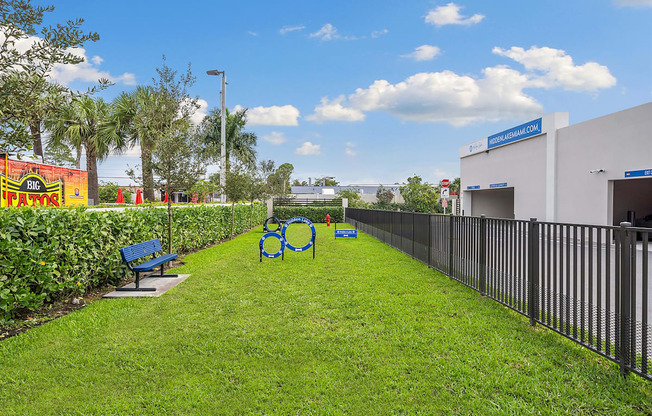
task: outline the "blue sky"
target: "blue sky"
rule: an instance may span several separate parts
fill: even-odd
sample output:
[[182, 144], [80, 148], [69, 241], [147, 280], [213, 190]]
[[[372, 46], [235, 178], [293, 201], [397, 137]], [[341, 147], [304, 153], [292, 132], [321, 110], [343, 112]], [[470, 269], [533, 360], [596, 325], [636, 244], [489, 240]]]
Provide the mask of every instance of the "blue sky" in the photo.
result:
[[[183, 71], [189, 61], [198, 80], [191, 91], [205, 104], [201, 111], [219, 106], [220, 78], [204, 75], [207, 69], [225, 69], [228, 83], [226, 97], [228, 109], [237, 105], [251, 109], [248, 130], [258, 134], [258, 158], [292, 163], [295, 168], [294, 178], [333, 176], [342, 183], [401, 183], [414, 173], [432, 183], [459, 175], [458, 147], [550, 112], [569, 112], [572, 124], [649, 102], [652, 98], [652, 0], [480, 1], [476, 0], [436, 1], [381, 1], [281, 2], [131, 1], [115, 0], [110, 2], [88, 1], [58, 1], [49, 23], [82, 16], [85, 29], [99, 32], [101, 40], [87, 44], [83, 52], [89, 61], [81, 67], [60, 69], [57, 79], [79, 89], [101, 74], [114, 80], [116, 85], [99, 94], [108, 100], [138, 84], [149, 84], [164, 53], [170, 66]], [[129, 183], [124, 174], [125, 166], [139, 164], [132, 152], [107, 159], [100, 167], [100, 179]]]

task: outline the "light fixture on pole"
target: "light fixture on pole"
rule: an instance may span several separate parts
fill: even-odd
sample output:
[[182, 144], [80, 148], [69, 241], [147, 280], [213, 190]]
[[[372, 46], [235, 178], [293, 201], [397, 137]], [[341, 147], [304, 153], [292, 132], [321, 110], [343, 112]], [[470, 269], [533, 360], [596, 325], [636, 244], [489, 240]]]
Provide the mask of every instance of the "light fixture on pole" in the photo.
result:
[[221, 119], [220, 158], [220, 187], [221, 189], [220, 202], [226, 202], [226, 197], [224, 193], [226, 172], [226, 150], [225, 135], [226, 119], [225, 96], [225, 88], [226, 84], [225, 77], [225, 71], [214, 70], [206, 71], [207, 75], [222, 75], [221, 98]]

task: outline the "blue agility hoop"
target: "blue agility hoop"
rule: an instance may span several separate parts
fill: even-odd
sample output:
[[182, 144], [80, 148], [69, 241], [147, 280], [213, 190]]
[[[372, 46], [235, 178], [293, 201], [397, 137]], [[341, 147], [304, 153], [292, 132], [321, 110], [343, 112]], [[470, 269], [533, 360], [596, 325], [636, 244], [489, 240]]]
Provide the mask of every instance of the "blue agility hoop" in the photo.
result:
[[[261, 255], [271, 259], [276, 258], [282, 255], [285, 249], [286, 243], [283, 237], [277, 233], [273, 232], [268, 232], [261, 237], [259, 244]], [[265, 251], [264, 246], [264, 242], [268, 237], [273, 237], [279, 239], [281, 246], [278, 252], [271, 254]]]
[[[278, 218], [273, 216], [268, 218], [267, 218], [265, 222], [264, 223], [264, 231], [269, 232], [279, 232], [282, 226], [282, 221]], [[269, 224], [270, 220], [275, 220], [277, 224], [276, 230], [272, 230], [270, 227], [269, 229]]]
[[[281, 235], [283, 240], [285, 240], [285, 247], [293, 251], [297, 252], [301, 252], [306, 250], [312, 246], [316, 238], [316, 231], [314, 226], [312, 222], [306, 218], [302, 217], [293, 217], [285, 222], [281, 230]], [[306, 223], [310, 228], [312, 232], [312, 236], [309, 243], [302, 247], [295, 247], [290, 244], [286, 239], [285, 234], [287, 229], [290, 224], [299, 222]]]

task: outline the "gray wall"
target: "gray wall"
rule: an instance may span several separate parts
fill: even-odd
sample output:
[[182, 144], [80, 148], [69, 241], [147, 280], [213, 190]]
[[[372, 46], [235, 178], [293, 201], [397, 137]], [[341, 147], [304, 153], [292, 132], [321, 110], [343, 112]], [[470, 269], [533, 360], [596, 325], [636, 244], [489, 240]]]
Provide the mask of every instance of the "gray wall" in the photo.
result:
[[463, 192], [463, 207], [465, 215], [481, 215], [474, 211], [473, 195], [478, 191], [467, 191], [467, 186], [481, 185], [482, 191], [493, 192], [501, 189], [487, 190], [490, 184], [507, 182], [507, 187], [514, 187], [514, 218], [519, 219], [527, 219], [534, 217], [544, 219], [546, 212], [546, 134], [526, 139], [516, 143], [466, 157], [461, 159], [461, 185]]
[[[564, 222], [613, 225], [613, 180], [625, 180], [624, 171], [652, 168], [652, 102], [643, 105], [563, 128], [557, 130], [557, 221]], [[605, 173], [588, 173], [595, 169], [604, 169]], [[633, 199], [644, 198], [643, 195], [631, 195]], [[631, 178], [626, 181], [634, 181], [642, 179]]]
[[472, 211], [474, 216], [485, 215], [486, 217], [514, 219], [514, 188], [500, 188], [502, 189], [482, 190], [473, 191], [472, 206]]
[[[640, 220], [646, 216], [652, 214], [652, 178], [639, 179], [631, 179], [614, 181], [614, 195], [613, 224], [616, 225], [627, 220], [627, 210], [635, 211], [636, 218]], [[641, 224], [634, 223], [639, 226], [652, 227], [652, 220]]]

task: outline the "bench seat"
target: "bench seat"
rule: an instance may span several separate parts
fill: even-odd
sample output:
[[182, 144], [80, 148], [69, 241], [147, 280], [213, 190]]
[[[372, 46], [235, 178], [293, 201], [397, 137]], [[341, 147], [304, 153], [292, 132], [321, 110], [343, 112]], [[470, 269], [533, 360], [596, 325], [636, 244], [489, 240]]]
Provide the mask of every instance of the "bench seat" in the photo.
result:
[[133, 271], [143, 272], [150, 271], [159, 266], [165, 263], [177, 258], [177, 254], [166, 254], [161, 256], [157, 257], [137, 266], [133, 266]]

